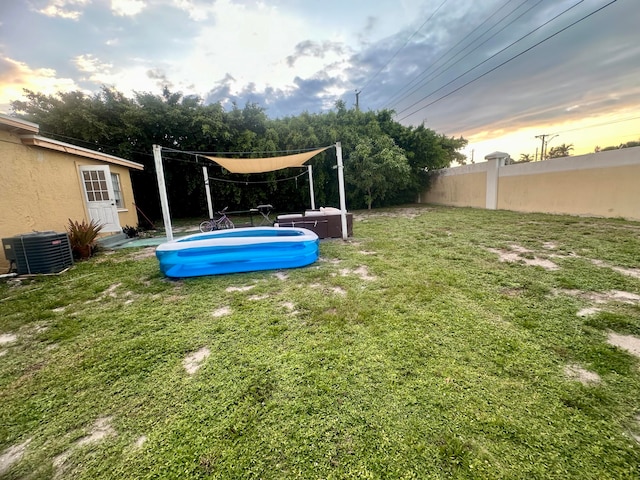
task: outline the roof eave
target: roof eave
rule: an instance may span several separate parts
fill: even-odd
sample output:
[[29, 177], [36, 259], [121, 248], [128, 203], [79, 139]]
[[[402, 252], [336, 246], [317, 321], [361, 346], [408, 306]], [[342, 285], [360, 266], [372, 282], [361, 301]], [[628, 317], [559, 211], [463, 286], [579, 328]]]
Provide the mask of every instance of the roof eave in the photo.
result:
[[82, 157], [122, 166], [136, 170], [144, 170], [144, 165], [118, 157], [62, 142], [33, 134], [29, 134], [20, 136], [21, 141], [24, 145], [33, 146], [66, 153]]

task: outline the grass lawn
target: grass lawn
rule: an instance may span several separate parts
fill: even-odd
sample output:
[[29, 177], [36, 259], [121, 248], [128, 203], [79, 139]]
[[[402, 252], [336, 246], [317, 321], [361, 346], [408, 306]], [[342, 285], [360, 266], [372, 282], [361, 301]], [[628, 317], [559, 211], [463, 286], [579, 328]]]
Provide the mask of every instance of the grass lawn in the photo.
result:
[[378, 479], [568, 479], [640, 478], [640, 358], [640, 284], [640, 224], [621, 220], [419, 206], [356, 213], [353, 239], [321, 241], [321, 261], [301, 269], [170, 280], [161, 276], [152, 248], [104, 252], [60, 275], [0, 281], [0, 478], [143, 479], [147, 478]]

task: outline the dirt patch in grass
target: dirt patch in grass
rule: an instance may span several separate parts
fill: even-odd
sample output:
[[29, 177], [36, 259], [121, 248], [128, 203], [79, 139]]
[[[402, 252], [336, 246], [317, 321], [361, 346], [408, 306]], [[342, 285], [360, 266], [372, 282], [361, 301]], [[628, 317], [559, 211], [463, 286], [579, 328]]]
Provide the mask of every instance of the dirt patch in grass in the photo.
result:
[[346, 276], [355, 275], [359, 276], [363, 280], [368, 281], [372, 281], [377, 279], [377, 277], [369, 274], [367, 266], [361, 266], [353, 270], [351, 269], [341, 269], [339, 272], [340, 276]]
[[607, 342], [611, 345], [616, 346], [623, 349], [627, 351], [634, 356], [640, 358], [640, 338], [630, 335], [621, 335], [611, 331], [608, 335]]
[[547, 259], [543, 259], [532, 255], [532, 251], [516, 245], [510, 245], [511, 250], [488, 248], [486, 249], [490, 252], [496, 254], [501, 262], [515, 263], [519, 263], [521, 262], [529, 266], [538, 266], [550, 271], [554, 271], [560, 268], [557, 264]]
[[256, 287], [254, 286], [256, 285], [247, 285], [249, 286], [237, 287], [228, 287], [224, 290], [227, 292], [243, 292], [248, 291]]
[[117, 296], [118, 295], [114, 292], [123, 284], [121, 283], [115, 283], [117, 284], [112, 284], [104, 293], [104, 295], [107, 295], [113, 298], [116, 298]]
[[576, 364], [566, 365], [564, 371], [565, 375], [570, 379], [578, 381], [585, 385], [597, 384], [601, 382], [601, 377], [596, 373], [585, 369], [579, 365]]
[[134, 260], [141, 260], [149, 258], [155, 257], [155, 251], [156, 247], [148, 247], [141, 250], [140, 251], [130, 255], [130, 257]]
[[324, 257], [319, 257], [319, 259], [317, 259], [321, 262], [324, 262], [332, 264], [337, 264], [341, 263], [341, 260], [339, 259], [328, 259]]
[[[89, 434], [79, 439], [74, 443], [73, 448], [81, 447], [90, 444], [98, 443], [108, 437], [115, 436], [118, 434], [117, 433], [111, 424], [113, 417], [109, 416], [98, 417], [89, 431]], [[53, 464], [55, 471], [53, 479], [64, 478], [66, 471], [65, 464], [72, 453], [72, 449], [69, 449], [53, 458]]]
[[231, 308], [227, 306], [214, 310], [212, 313], [212, 316], [218, 318], [216, 317], [221, 317], [227, 315], [231, 313]]
[[640, 296], [632, 293], [617, 290], [613, 290], [606, 292], [584, 292], [580, 290], [560, 289], [555, 291], [556, 294], [563, 294], [591, 301], [597, 304], [601, 304], [613, 302], [618, 302], [630, 304], [640, 303]]
[[318, 283], [314, 283], [309, 285], [309, 288], [316, 290], [323, 290], [327, 291], [327, 290], [333, 293], [338, 295], [345, 296], [347, 293], [343, 288], [339, 287], [330, 287], [330, 288]]
[[166, 303], [174, 303], [179, 302], [183, 300], [188, 297], [185, 295], [167, 295], [169, 296], [165, 296], [161, 297], [163, 302]]
[[[634, 419], [636, 423], [636, 430], [639, 429], [640, 429], [640, 414], [637, 414]], [[636, 432], [631, 432], [631, 436], [636, 440], [636, 442], [640, 443], [640, 435], [635, 433]]]
[[290, 315], [294, 315], [298, 313], [298, 312], [295, 308], [295, 304], [291, 302], [285, 302], [281, 305], [288, 311]]
[[4, 475], [13, 465], [21, 460], [31, 439], [29, 439], [19, 445], [15, 445], [8, 448], [0, 454], [0, 475]]
[[274, 275], [276, 278], [282, 281], [284, 281], [288, 279], [288, 274], [284, 272], [276, 272]]
[[142, 448], [142, 447], [147, 440], [147, 436], [145, 435], [141, 435], [143, 436], [138, 437], [134, 443], [133, 446], [137, 449]]
[[191, 375], [195, 374], [202, 365], [205, 360], [210, 356], [211, 352], [207, 347], [202, 347], [202, 348], [188, 355], [183, 361], [183, 365], [186, 371]]
[[586, 317], [594, 315], [600, 311], [601, 311], [601, 309], [596, 307], [588, 307], [582, 309], [578, 311], [576, 315], [579, 317]]
[[340, 287], [334, 287], [330, 290], [335, 294], [343, 296], [346, 296], [347, 292], [343, 289]]
[[99, 417], [94, 423], [88, 435], [79, 439], [75, 444], [78, 447], [99, 442], [100, 441], [107, 437], [117, 435], [111, 424], [114, 417], [108, 416], [106, 417]]
[[372, 251], [370, 251], [362, 250], [357, 253], [364, 255], [376, 255], [377, 253], [378, 252]]
[[640, 269], [626, 268], [619, 267], [608, 264], [606, 262], [599, 260], [590, 260], [594, 265], [605, 268], [608, 268], [619, 273], [623, 275], [628, 276], [635, 278], [640, 279]]
[[5, 345], [13, 343], [17, 341], [17, 335], [15, 334], [10, 333], [8, 334], [0, 334], [0, 345]]
[[263, 300], [269, 298], [269, 295], [265, 294], [261, 294], [263, 295], [252, 295], [248, 297], [248, 300], [254, 301], [258, 301]]

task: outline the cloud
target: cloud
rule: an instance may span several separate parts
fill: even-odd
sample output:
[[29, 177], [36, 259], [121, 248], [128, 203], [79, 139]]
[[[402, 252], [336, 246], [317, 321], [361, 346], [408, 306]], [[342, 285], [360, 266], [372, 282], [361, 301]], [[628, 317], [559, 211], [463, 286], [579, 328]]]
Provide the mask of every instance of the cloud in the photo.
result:
[[146, 6], [145, 1], [141, 0], [111, 0], [111, 8], [114, 14], [118, 16], [134, 16], [138, 14], [144, 10]]
[[51, 0], [45, 6], [37, 10], [40, 13], [50, 17], [56, 17], [74, 20], [78, 20], [83, 13], [81, 8], [78, 8], [88, 4], [90, 0]]
[[298, 60], [303, 57], [309, 57], [324, 58], [330, 51], [340, 55], [344, 53], [344, 49], [343, 45], [337, 42], [326, 41], [322, 42], [317, 42], [310, 40], [305, 40], [305, 41], [298, 43], [294, 48], [295, 53], [286, 57], [286, 61], [289, 67], [293, 67]]
[[33, 69], [24, 63], [4, 56], [0, 58], [0, 85], [2, 85], [2, 89], [0, 89], [0, 111], [6, 113], [10, 111], [10, 102], [23, 99], [23, 89], [26, 89], [48, 95], [54, 94], [59, 91], [64, 92], [80, 89], [73, 79], [67, 78], [58, 78], [55, 70], [46, 68]]
[[209, 19], [215, 12], [215, 8], [212, 2], [200, 2], [192, 0], [173, 0], [173, 6], [188, 13], [189, 18], [197, 22], [201, 22]]
[[174, 85], [168, 78], [166, 73], [163, 69], [159, 68], [154, 68], [146, 72], [147, 77], [151, 79], [156, 81], [156, 85], [161, 89], [166, 87], [170, 90], [173, 89]]
[[80, 71], [92, 74], [92, 75], [101, 74], [105, 74], [109, 72], [113, 66], [112, 64], [104, 63], [102, 62], [92, 54], [84, 54], [78, 56], [74, 58], [73, 62]]

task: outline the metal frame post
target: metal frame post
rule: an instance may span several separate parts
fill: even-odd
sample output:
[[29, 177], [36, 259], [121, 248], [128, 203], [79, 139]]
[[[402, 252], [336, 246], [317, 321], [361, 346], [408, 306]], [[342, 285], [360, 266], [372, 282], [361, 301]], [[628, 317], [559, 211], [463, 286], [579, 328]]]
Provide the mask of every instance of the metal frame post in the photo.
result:
[[168, 200], [161, 154], [162, 147], [158, 145], [153, 145], [153, 152], [157, 178], [164, 223], [167, 240], [169, 241], [173, 240], [173, 234]]
[[336, 142], [336, 155], [337, 159], [338, 179], [339, 185], [340, 203], [341, 217], [342, 235], [342, 239], [346, 241], [348, 236], [347, 228], [346, 207], [345, 191], [344, 180], [344, 168], [343, 164], [341, 142]]

